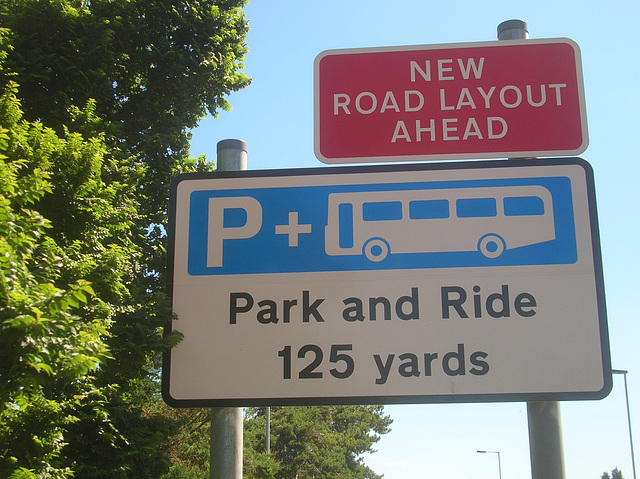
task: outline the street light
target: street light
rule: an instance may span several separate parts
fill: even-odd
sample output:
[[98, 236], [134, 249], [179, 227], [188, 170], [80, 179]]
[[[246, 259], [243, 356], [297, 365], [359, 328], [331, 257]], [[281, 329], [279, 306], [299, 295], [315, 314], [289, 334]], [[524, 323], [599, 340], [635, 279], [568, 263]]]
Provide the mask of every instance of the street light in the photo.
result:
[[500, 452], [498, 451], [494, 451], [478, 450], [477, 453], [485, 454], [488, 453], [496, 453], [498, 457], [499, 469], [499, 478], [501, 479], [501, 467]]
[[612, 372], [614, 374], [623, 375], [624, 379], [625, 393], [626, 403], [628, 422], [629, 436], [632, 462], [633, 478], [636, 479], [636, 473], [634, 453], [631, 422], [630, 412], [627, 383], [627, 370], [621, 370], [613, 369]]

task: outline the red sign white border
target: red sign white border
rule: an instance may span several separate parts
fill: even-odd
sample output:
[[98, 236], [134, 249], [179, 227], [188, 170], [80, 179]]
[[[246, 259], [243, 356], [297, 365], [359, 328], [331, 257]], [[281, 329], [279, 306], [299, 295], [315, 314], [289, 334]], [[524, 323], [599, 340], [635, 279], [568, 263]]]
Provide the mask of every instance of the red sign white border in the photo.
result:
[[[415, 45], [326, 50], [317, 55], [314, 62], [314, 151], [317, 158], [324, 163], [336, 164], [399, 162], [453, 160], [550, 157], [578, 156], [588, 148], [588, 134], [586, 105], [580, 48], [576, 42], [567, 38], [547, 38], [545, 39], [536, 39], [480, 42]], [[334, 55], [353, 55], [366, 53], [456, 49], [490, 47], [499, 48], [517, 45], [549, 44], [564, 43], [569, 45], [574, 49], [576, 79], [579, 99], [580, 117], [580, 129], [582, 133], [582, 143], [574, 149], [516, 151], [488, 151], [476, 153], [427, 154], [407, 155], [364, 156], [342, 157], [327, 157], [322, 154], [321, 149], [320, 88], [320, 62], [326, 57]]]

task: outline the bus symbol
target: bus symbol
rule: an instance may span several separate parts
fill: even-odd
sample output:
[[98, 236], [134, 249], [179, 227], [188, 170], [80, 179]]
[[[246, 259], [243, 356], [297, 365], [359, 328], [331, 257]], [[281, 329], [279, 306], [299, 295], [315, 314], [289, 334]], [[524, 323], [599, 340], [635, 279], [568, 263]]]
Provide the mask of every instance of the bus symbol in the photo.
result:
[[477, 251], [487, 258], [497, 258], [506, 250], [556, 240], [552, 196], [547, 188], [537, 185], [518, 186], [435, 189], [392, 191], [344, 192], [330, 194], [328, 200], [328, 220], [325, 230], [325, 250], [328, 255], [363, 255], [371, 261], [379, 262], [391, 254], [420, 253], [443, 253]]

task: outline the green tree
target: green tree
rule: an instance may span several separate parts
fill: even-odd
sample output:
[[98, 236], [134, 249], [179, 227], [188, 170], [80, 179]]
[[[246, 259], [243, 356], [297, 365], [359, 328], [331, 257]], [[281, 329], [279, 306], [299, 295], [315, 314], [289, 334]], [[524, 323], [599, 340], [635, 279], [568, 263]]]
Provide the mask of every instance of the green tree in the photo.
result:
[[246, 477], [258, 479], [292, 479], [298, 477], [361, 479], [376, 479], [381, 477], [364, 464], [362, 455], [373, 451], [373, 445], [380, 439], [380, 435], [387, 433], [392, 420], [384, 415], [383, 406], [319, 406], [315, 407], [271, 407], [271, 455], [265, 452], [266, 417], [263, 408], [250, 408], [246, 411], [244, 441], [244, 473]]
[[[127, 162], [142, 175], [131, 187], [138, 201], [137, 217], [130, 230], [142, 253], [135, 259], [137, 276], [127, 287], [135, 299], [129, 306], [130, 312], [113, 324], [110, 344], [114, 360], [100, 371], [106, 382], [115, 381], [122, 387], [145, 376], [153, 356], [164, 346], [159, 330], [170, 314], [164, 295], [165, 246], [164, 229], [169, 182], [178, 172], [211, 166], [189, 158], [188, 148], [189, 132], [207, 112], [215, 115], [219, 109], [229, 109], [225, 95], [248, 85], [249, 81], [241, 71], [248, 26], [242, 12], [243, 0], [167, 0], [114, 2], [110, 0], [7, 0], [0, 5], [1, 21], [11, 32], [12, 48], [5, 62], [7, 66], [0, 78], [12, 79], [21, 85], [19, 95], [27, 120], [40, 122], [59, 133], [68, 130], [91, 136], [101, 134], [120, 162]], [[95, 114], [94, 121], [73, 121], [74, 109], [84, 110], [90, 104]]]
[[171, 469], [160, 479], [209, 479], [210, 439], [210, 409], [193, 409], [189, 408], [181, 409], [171, 408], [161, 401], [149, 405], [149, 412], [169, 417], [175, 421], [179, 428], [178, 433], [170, 437], [168, 441], [160, 447], [162, 451], [172, 462]]
[[608, 472], [604, 472], [601, 477], [601, 479], [624, 479], [622, 473], [617, 467], [612, 470], [610, 475]]
[[[98, 139], [86, 140], [78, 134], [69, 134], [63, 137], [37, 123], [24, 122], [16, 95], [17, 86], [10, 83], [0, 98], [0, 477], [5, 477], [15, 469], [22, 470], [24, 477], [69, 477], [73, 470], [62, 458], [68, 429], [81, 419], [77, 411], [89, 404], [93, 420], [103, 416], [107, 390], [93, 384], [97, 366], [109, 356], [105, 340], [109, 334], [110, 315], [107, 304], [95, 297], [94, 287], [80, 275], [67, 283], [66, 272], [75, 269], [88, 271], [101, 262], [126, 264], [127, 242], [114, 240], [124, 215], [110, 202], [113, 191], [106, 187], [97, 175], [105, 147]], [[73, 197], [65, 210], [84, 212], [87, 223], [97, 230], [85, 247], [76, 240], [58, 241], [52, 236], [53, 223], [34, 208], [45, 199], [55, 197], [51, 170], [64, 174], [77, 166], [85, 172], [67, 183], [67, 194]], [[120, 278], [112, 276], [98, 285], [102, 290], [122, 288]], [[112, 434], [112, 427], [109, 421], [101, 420], [101, 433]], [[93, 207], [102, 202], [102, 208]]]
[[[61, 314], [72, 316], [77, 324], [101, 326], [96, 348], [79, 382], [87, 384], [69, 422], [57, 422], [55, 457], [60, 470], [74, 469], [78, 477], [158, 477], [169, 465], [158, 450], [171, 432], [171, 421], [160, 415], [145, 415], [145, 405], [157, 399], [158, 354], [176, 342], [176, 337], [163, 338], [162, 327], [172, 314], [165, 293], [165, 218], [169, 182], [177, 172], [212, 168], [208, 164], [188, 158], [189, 130], [206, 114], [229, 108], [225, 96], [250, 82], [242, 72], [247, 24], [242, 11], [244, 0], [132, 0], [124, 2], [105, 0], [6, 0], [0, 3], [0, 26], [3, 30], [0, 64], [0, 90], [17, 81], [11, 92], [20, 101], [23, 114], [5, 115], [3, 127], [21, 141], [8, 140], [5, 155], [17, 182], [10, 207], [12, 215], [24, 214], [20, 198], [31, 198], [29, 217], [38, 217], [46, 231], [32, 229], [22, 247], [41, 256], [14, 256], [13, 263], [21, 265], [56, 298], [72, 295], [60, 304]], [[56, 329], [47, 334], [64, 345], [69, 330]], [[14, 349], [30, 344], [36, 332], [24, 331], [24, 341], [15, 340]], [[36, 193], [25, 188], [39, 177], [48, 184]], [[2, 304], [6, 319], [12, 320], [20, 314]], [[6, 435], [17, 426], [0, 418]], [[41, 376], [49, 374], [46, 366], [39, 366]], [[57, 317], [49, 321], [53, 326], [63, 322]], [[49, 388], [58, 391], [60, 381]], [[19, 404], [11, 397], [8, 406]], [[51, 463], [53, 455], [41, 460]]]

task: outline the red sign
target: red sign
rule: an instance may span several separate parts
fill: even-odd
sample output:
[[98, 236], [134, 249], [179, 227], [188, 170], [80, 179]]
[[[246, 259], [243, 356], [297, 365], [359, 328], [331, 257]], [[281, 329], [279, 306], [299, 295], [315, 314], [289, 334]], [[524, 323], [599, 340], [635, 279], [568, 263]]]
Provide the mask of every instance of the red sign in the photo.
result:
[[578, 155], [586, 149], [588, 141], [580, 52], [576, 43], [567, 39], [545, 39], [438, 45], [375, 48], [326, 51], [317, 56], [314, 66], [315, 136], [315, 154], [324, 163], [497, 158]]

